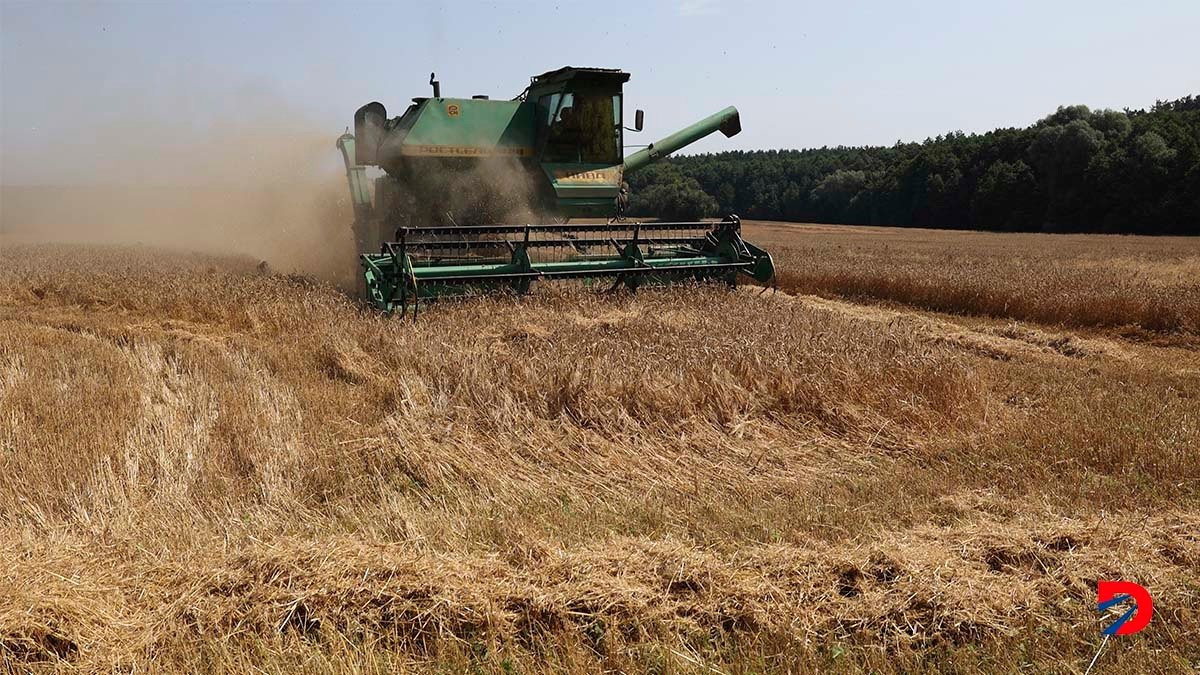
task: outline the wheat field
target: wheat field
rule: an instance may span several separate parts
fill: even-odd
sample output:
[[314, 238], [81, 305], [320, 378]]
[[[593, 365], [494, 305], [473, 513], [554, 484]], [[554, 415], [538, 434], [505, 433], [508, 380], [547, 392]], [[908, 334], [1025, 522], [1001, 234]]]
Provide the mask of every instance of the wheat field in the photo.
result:
[[906, 228], [804, 225], [756, 222], [747, 228], [757, 242], [764, 242], [781, 262], [780, 286], [791, 291], [837, 297], [891, 301], [936, 312], [965, 313], [1085, 328], [1116, 328], [1125, 338], [1174, 339], [1194, 344], [1200, 324], [1200, 239], [1185, 237], [1063, 235], [933, 230]]
[[526, 298], [497, 297], [429, 306], [415, 322], [380, 316], [324, 281], [258, 271], [255, 259], [137, 247], [19, 244], [0, 240], [0, 659], [13, 671], [610, 672], [1083, 672], [1100, 642], [1095, 580], [1128, 578], [1151, 589], [1157, 613], [1146, 631], [1108, 645], [1098, 672], [1184, 672], [1200, 665], [1200, 328], [1196, 280], [1200, 246], [1182, 240], [880, 231], [752, 224], [747, 237], [778, 253], [780, 290], [688, 287], [609, 295], [549, 286]]

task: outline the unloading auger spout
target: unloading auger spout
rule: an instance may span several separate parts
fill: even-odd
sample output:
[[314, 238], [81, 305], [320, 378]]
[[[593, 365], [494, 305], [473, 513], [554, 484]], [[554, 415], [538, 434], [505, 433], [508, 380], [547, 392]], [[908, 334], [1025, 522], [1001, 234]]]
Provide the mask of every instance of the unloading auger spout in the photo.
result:
[[731, 137], [741, 132], [739, 111], [734, 107], [730, 106], [658, 141], [625, 158], [624, 165], [625, 173], [633, 172], [644, 166], [664, 157], [719, 130], [727, 137]]

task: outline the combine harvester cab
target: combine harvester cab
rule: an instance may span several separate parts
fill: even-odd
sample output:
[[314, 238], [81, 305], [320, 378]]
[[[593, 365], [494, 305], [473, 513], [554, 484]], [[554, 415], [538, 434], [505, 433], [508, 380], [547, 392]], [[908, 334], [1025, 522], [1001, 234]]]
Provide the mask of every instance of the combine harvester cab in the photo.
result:
[[[382, 311], [403, 310], [426, 299], [491, 291], [527, 292], [536, 279], [609, 279], [613, 288], [681, 280], [720, 280], [734, 285], [740, 273], [765, 284], [775, 276], [770, 254], [741, 239], [740, 221], [733, 215], [720, 222], [666, 223], [627, 222], [623, 216], [628, 200], [625, 175], [719, 130], [728, 138], [740, 132], [739, 112], [731, 106], [624, 158], [623, 132], [642, 130], [642, 112], [637, 110], [634, 129], [625, 128], [621, 90], [629, 75], [617, 70], [567, 67], [536, 76], [523, 93], [513, 100], [443, 98], [432, 74], [433, 97], [415, 99], [402, 116], [389, 119], [382, 103], [367, 104], [355, 114], [355, 133], [342, 135], [337, 144], [343, 155], [355, 213], [354, 232], [359, 251], [365, 296]], [[608, 219], [603, 223], [501, 225], [515, 206], [557, 218]], [[366, 171], [373, 166], [383, 170], [372, 191]]]

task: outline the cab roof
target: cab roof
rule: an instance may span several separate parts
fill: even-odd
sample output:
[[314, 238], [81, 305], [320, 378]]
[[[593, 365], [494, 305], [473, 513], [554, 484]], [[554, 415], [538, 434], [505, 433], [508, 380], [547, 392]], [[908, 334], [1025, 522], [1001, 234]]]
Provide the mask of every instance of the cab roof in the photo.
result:
[[592, 68], [565, 66], [558, 69], [546, 72], [531, 78], [531, 84], [538, 85], [552, 84], [569, 80], [582, 76], [586, 78], [611, 79], [624, 83], [630, 79], [630, 74], [617, 69]]

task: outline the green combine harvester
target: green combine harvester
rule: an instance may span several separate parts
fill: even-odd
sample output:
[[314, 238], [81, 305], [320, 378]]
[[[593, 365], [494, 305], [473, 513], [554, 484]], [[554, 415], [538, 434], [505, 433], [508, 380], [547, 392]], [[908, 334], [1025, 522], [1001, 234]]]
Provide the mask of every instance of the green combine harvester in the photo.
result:
[[[416, 309], [421, 300], [499, 290], [527, 293], [533, 281], [560, 279], [611, 280], [612, 289], [681, 280], [718, 280], [735, 285], [739, 273], [765, 284], [775, 276], [770, 254], [743, 240], [736, 215], [717, 222], [630, 222], [623, 217], [629, 198], [625, 175], [719, 130], [728, 138], [740, 132], [739, 112], [732, 106], [624, 157], [623, 131], [642, 131], [644, 113], [636, 111], [633, 129], [626, 128], [621, 89], [630, 76], [620, 70], [566, 67], [539, 75], [513, 100], [441, 97], [440, 85], [431, 74], [432, 97], [417, 97], [401, 116], [389, 119], [384, 106], [376, 101], [360, 108], [354, 117], [354, 133], [341, 136], [337, 144], [343, 155], [355, 214], [353, 229], [361, 261], [365, 296], [383, 311]], [[382, 170], [371, 189], [368, 166]], [[496, 224], [506, 222], [533, 222], [544, 219], [552, 224]], [[592, 221], [568, 223], [573, 217]]]

